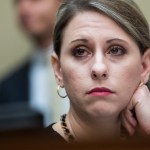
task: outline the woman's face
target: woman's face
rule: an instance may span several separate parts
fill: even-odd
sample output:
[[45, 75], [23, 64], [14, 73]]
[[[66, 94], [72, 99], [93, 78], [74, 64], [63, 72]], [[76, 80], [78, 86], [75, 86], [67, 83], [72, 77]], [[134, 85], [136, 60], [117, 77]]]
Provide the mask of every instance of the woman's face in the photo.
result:
[[112, 20], [106, 16], [98, 13], [88, 11], [90, 12], [83, 12], [78, 14], [73, 18], [64, 31], [62, 44], [61, 51], [59, 71], [57, 71], [57, 78], [60, 82], [65, 88], [69, 97], [71, 104], [71, 109], [73, 109], [77, 112], [85, 113], [89, 115], [96, 116], [106, 116], [119, 115], [122, 110], [126, 107], [130, 100], [134, 92], [138, 86], [141, 80], [141, 76], [143, 68], [141, 61], [141, 57], [139, 49], [137, 45], [131, 37], [120, 27]]

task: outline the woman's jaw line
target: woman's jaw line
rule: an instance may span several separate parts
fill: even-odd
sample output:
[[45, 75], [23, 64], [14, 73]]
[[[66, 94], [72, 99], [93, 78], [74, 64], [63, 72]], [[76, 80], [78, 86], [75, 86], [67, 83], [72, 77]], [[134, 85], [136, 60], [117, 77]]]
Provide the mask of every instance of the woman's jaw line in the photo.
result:
[[[83, 141], [85, 137], [90, 140], [94, 138], [95, 140], [95, 136], [100, 138], [113, 138], [114, 136], [119, 137], [120, 135], [120, 129], [121, 125], [120, 120], [120, 116], [112, 118], [113, 117], [107, 118], [103, 118], [99, 117], [99, 121], [98, 118], [95, 119], [91, 117], [88, 115], [84, 117], [84, 115], [82, 116], [79, 111], [78, 113], [77, 113], [71, 110], [70, 110], [68, 114], [67, 115], [67, 119], [70, 124], [71, 129], [73, 133], [76, 137], [83, 137]], [[88, 136], [90, 137], [87, 137]]]

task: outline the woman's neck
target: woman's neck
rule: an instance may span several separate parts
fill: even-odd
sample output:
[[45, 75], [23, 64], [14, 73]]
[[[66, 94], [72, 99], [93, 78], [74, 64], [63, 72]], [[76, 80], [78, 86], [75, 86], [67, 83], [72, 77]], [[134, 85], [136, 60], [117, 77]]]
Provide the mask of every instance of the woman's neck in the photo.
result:
[[121, 125], [119, 120], [119, 116], [117, 117], [111, 118], [113, 117], [108, 118], [104, 118], [100, 117], [99, 119], [95, 119], [95, 120], [89, 116], [85, 120], [85, 115], [83, 118], [80, 113], [80, 116], [77, 114], [71, 111], [70, 110], [66, 118], [66, 122], [68, 126], [68, 127], [73, 135], [76, 141], [81, 142], [88, 141], [105, 140], [111, 139], [115, 137], [118, 138], [119, 138], [121, 134], [121, 130], [120, 129]]

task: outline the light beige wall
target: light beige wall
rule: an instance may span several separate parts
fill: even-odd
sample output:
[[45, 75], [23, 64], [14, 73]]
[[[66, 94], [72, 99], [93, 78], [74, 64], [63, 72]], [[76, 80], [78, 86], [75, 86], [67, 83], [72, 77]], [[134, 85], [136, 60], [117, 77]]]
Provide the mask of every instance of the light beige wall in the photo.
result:
[[134, 0], [139, 6], [146, 17], [148, 20], [150, 25], [150, 0]]
[[1, 0], [0, 9], [0, 78], [12, 70], [16, 65], [20, 65], [20, 64], [23, 60], [30, 52], [31, 54], [31, 45], [29, 41], [24, 35], [21, 31], [16, 24], [14, 7], [13, 2], [13, 0]]
[[[15, 13], [13, 4], [13, 0], [1, 0], [0, 9], [0, 78], [6, 74], [14, 67], [17, 65], [19, 65], [23, 59], [31, 53], [31, 44], [27, 38], [22, 34], [16, 24], [15, 17]], [[137, 2], [141, 8], [149, 22], [150, 24], [150, 7], [149, 9], [150, 4], [150, 0], [135, 0], [135, 2]]]

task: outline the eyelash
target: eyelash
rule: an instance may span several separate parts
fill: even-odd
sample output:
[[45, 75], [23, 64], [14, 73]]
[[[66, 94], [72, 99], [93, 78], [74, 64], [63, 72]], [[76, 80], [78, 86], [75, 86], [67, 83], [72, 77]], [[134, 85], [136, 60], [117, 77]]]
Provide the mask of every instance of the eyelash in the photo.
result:
[[[83, 57], [88, 55], [89, 54], [91, 53], [85, 48], [87, 47], [81, 46], [76, 48], [73, 50], [73, 55], [76, 57]], [[76, 53], [79, 52], [85, 53], [86, 51], [87, 55], [85, 54], [81, 55]]]
[[[119, 46], [113, 46], [111, 47], [110, 47], [107, 53], [107, 54], [115, 56], [121, 56], [125, 54], [126, 52], [126, 51], [123, 47]], [[74, 49], [73, 50], [73, 56], [78, 57], [83, 57], [89, 55], [87, 54], [91, 54], [90, 53], [85, 46], [80, 46]], [[120, 50], [120, 53], [118, 54], [112, 53], [112, 50]], [[86, 51], [87, 55], [85, 54], [81, 55], [83, 54], [79, 55], [81, 54], [77, 54], [77, 52], [85, 53]]]
[[[126, 51], [123, 47], [119, 46], [111, 46], [113, 47], [109, 48], [109, 50], [107, 54], [112, 54], [114, 56], [121, 56], [125, 54], [126, 52]], [[122, 51], [118, 54], [111, 53], [112, 50], [117, 50], [115, 49], [120, 50]]]

